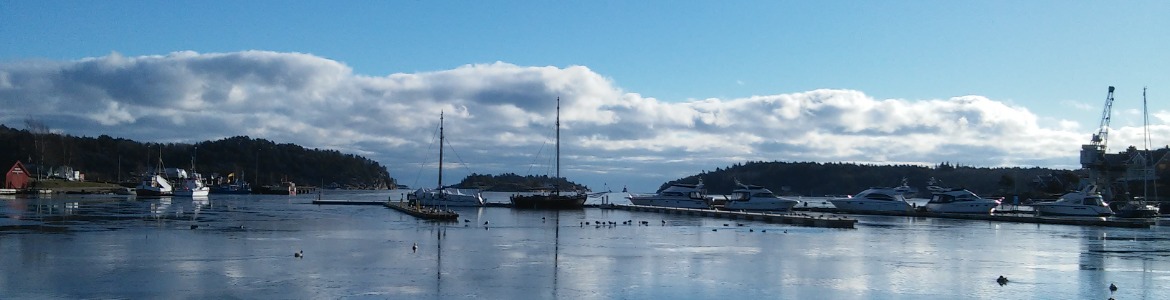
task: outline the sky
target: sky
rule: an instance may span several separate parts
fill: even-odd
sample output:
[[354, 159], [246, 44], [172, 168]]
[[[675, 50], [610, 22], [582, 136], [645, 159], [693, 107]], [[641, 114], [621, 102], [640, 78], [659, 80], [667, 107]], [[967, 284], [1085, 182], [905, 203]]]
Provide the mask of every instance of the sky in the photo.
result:
[[[1170, 144], [1170, 11], [1170, 1], [1144, 1], [340, 1], [0, 1], [0, 124], [22, 129], [27, 119], [42, 121], [55, 132], [84, 136], [108, 135], [150, 142], [190, 143], [242, 135], [365, 156], [383, 163], [399, 182], [414, 186], [433, 185], [437, 171], [436, 127], [443, 112], [448, 148], [444, 181], [449, 184], [470, 173], [491, 174], [551, 175], [557, 99], [561, 99], [562, 176], [598, 190], [652, 191], [664, 182], [746, 161], [842, 162], [933, 165], [944, 162], [974, 166], [1078, 168], [1078, 151], [1099, 129], [1108, 86], [1116, 86], [1108, 144], [1112, 153], [1131, 145], [1144, 149], [1142, 90], [1147, 87], [1151, 149]], [[891, 185], [900, 182], [901, 174], [891, 174]]]

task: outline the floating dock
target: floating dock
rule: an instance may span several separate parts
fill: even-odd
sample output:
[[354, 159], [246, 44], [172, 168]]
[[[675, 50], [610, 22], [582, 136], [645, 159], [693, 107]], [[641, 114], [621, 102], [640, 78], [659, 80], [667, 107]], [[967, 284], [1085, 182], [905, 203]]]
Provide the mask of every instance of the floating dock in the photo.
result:
[[840, 211], [833, 209], [817, 208], [809, 211], [831, 212], [838, 214], [873, 215], [938, 218], [991, 221], [1025, 223], [1059, 225], [1090, 226], [1129, 228], [1149, 228], [1154, 221], [1142, 219], [1112, 219], [1101, 217], [1055, 217], [1039, 216], [1031, 214], [977, 214], [943, 213], [919, 211], [895, 212], [867, 211]]
[[322, 205], [384, 205], [387, 201], [363, 201], [341, 200], [314, 200], [311, 204]]
[[453, 221], [457, 220], [459, 215], [453, 211], [447, 210], [443, 210], [432, 208], [411, 206], [404, 202], [383, 201], [385, 206], [421, 219], [447, 221]]
[[670, 214], [749, 220], [813, 227], [834, 228], [854, 228], [858, 220], [834, 215], [827, 215], [817, 216], [798, 214], [777, 214], [758, 212], [723, 211], [717, 210], [647, 206], [612, 204], [601, 207], [602, 208], [644, 212], [654, 212]]

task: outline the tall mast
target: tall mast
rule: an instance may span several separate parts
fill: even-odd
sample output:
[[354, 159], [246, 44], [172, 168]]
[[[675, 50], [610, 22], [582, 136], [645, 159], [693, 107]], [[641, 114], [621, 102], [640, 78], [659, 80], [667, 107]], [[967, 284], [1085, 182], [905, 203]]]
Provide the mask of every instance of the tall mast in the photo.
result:
[[557, 101], [557, 106], [556, 129], [556, 178], [560, 178], [560, 153], [559, 141], [560, 133], [560, 123], [559, 119], [560, 105], [560, 101], [558, 96]]
[[440, 132], [439, 155], [439, 161], [438, 184], [438, 189], [442, 189], [443, 185], [442, 184], [442, 175], [443, 153], [444, 134], [443, 129], [443, 113], [441, 110], [440, 123]]

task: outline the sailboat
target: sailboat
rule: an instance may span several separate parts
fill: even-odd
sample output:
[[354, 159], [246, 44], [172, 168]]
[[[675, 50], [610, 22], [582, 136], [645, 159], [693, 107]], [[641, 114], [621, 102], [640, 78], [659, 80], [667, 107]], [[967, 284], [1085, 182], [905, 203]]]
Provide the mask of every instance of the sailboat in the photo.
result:
[[408, 199], [413, 204], [424, 206], [484, 206], [484, 201], [482, 196], [478, 191], [474, 194], [465, 194], [456, 189], [451, 187], [443, 186], [442, 177], [443, 153], [443, 146], [445, 139], [443, 130], [443, 124], [444, 118], [441, 112], [440, 117], [439, 162], [438, 185], [435, 189], [424, 188], [420, 188], [408, 195]]
[[[1154, 169], [1150, 162], [1151, 158], [1149, 148], [1151, 144], [1149, 134], [1146, 92], [1143, 88], [1143, 102], [1144, 124], [1144, 151], [1137, 152], [1132, 159], [1136, 164], [1140, 164], [1140, 170], [1144, 193], [1140, 200], [1136, 197], [1122, 204], [1115, 212], [1115, 217], [1128, 218], [1155, 218], [1159, 216], [1159, 208], [1146, 202], [1149, 198], [1150, 186], [1150, 179], [1154, 177]], [[1156, 184], [1154, 187], [1154, 195], [1157, 195]]]
[[[589, 195], [579, 191], [569, 194], [562, 194], [558, 186], [554, 186], [551, 191], [541, 192], [530, 195], [515, 195], [511, 196], [510, 200], [514, 208], [525, 209], [582, 209]], [[557, 101], [556, 136], [556, 179], [560, 179], [560, 148], [559, 144], [560, 138], [560, 101], [558, 96]]]

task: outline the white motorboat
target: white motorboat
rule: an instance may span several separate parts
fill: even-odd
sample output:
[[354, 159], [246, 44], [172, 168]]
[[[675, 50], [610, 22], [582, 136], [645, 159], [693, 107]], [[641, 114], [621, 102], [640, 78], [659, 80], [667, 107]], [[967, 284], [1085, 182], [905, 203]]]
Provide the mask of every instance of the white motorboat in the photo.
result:
[[1095, 186], [1091, 185], [1086, 185], [1083, 189], [1065, 194], [1055, 201], [1047, 202], [1035, 203], [1031, 205], [1036, 212], [1041, 215], [1091, 216], [1108, 216], [1114, 213], [1103, 200], [1102, 196]]
[[931, 199], [924, 205], [927, 212], [952, 213], [989, 214], [993, 210], [1000, 205], [1000, 201], [991, 199], [982, 198], [971, 192], [965, 189], [954, 189], [947, 191], [933, 193]]
[[735, 183], [740, 188], [733, 190], [724, 207], [725, 209], [734, 211], [743, 210], [784, 211], [790, 211], [793, 206], [797, 205], [801, 201], [776, 196], [773, 192], [761, 186], [753, 185], [746, 185], [738, 182]]
[[443, 125], [443, 116], [441, 112], [440, 118], [439, 139], [439, 144], [438, 187], [433, 189], [425, 188], [420, 188], [408, 196], [409, 203], [424, 206], [484, 206], [484, 200], [480, 192], [476, 192], [473, 194], [466, 194], [452, 187], [443, 186], [442, 182], [443, 148], [445, 140]]
[[638, 194], [626, 196], [635, 205], [670, 207], [704, 209], [708, 209], [712, 208], [712, 199], [707, 196], [706, 192], [703, 188], [703, 184], [701, 181], [697, 184], [673, 183], [668, 187], [652, 195], [644, 195]]
[[850, 212], [892, 212], [909, 213], [914, 209], [905, 199], [903, 195], [894, 188], [884, 187], [878, 187], [865, 190], [858, 194], [848, 198], [838, 198], [829, 200], [838, 210]]

